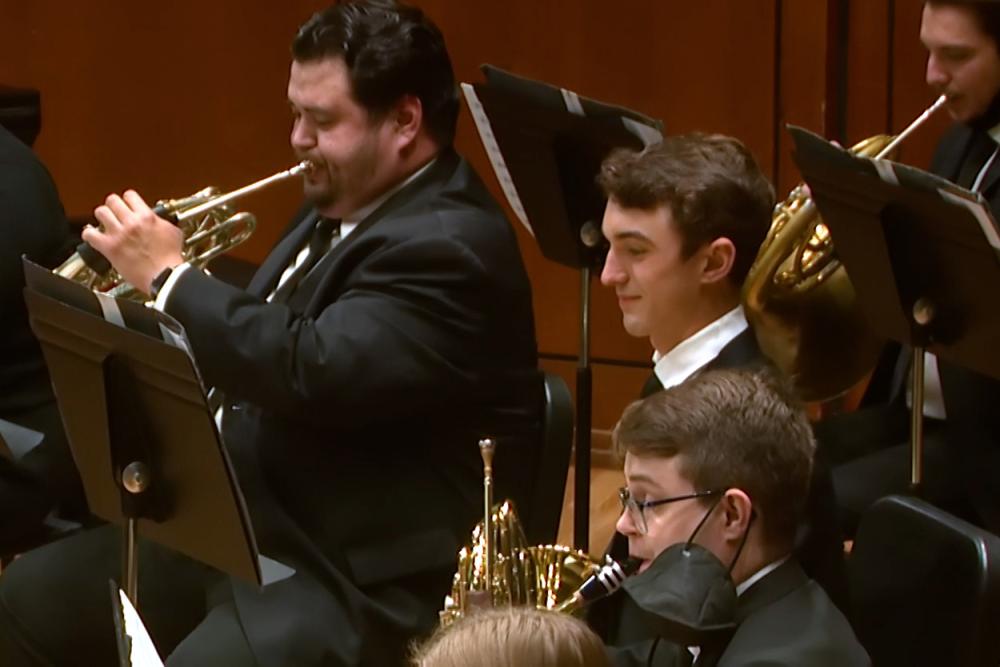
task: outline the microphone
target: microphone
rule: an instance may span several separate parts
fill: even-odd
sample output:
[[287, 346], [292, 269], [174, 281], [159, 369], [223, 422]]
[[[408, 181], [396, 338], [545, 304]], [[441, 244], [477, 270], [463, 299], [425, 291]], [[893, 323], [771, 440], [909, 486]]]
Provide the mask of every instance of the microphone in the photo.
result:
[[556, 607], [556, 611], [563, 612], [573, 612], [597, 600], [610, 595], [618, 590], [627, 578], [637, 571], [641, 562], [639, 559], [629, 558], [621, 565], [606, 555], [606, 563], [594, 574], [590, 577], [574, 592], [572, 596]]

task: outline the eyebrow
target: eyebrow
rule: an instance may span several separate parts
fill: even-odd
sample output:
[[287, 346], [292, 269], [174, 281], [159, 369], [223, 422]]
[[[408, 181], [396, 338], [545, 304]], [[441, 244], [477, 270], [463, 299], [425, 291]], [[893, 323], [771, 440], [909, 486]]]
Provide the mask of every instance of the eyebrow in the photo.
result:
[[613, 234], [612, 240], [629, 240], [633, 239], [651, 243], [653, 242], [647, 235], [637, 231], [627, 230]]
[[651, 476], [643, 473], [628, 476], [628, 482], [632, 483], [636, 482], [650, 484], [650, 485], [658, 487], [658, 481]]

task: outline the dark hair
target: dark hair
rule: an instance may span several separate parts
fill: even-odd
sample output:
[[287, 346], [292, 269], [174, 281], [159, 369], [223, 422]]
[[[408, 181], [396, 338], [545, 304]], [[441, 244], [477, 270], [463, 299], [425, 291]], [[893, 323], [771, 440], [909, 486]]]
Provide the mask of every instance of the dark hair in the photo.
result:
[[601, 639], [581, 620], [563, 613], [526, 607], [512, 607], [477, 611], [436, 632], [424, 645], [415, 651], [411, 662], [418, 667], [463, 667], [470, 664], [479, 667], [520, 667], [527, 664], [536, 667], [609, 667], [610, 662]]
[[370, 113], [381, 116], [406, 94], [420, 98], [425, 125], [431, 137], [441, 146], [449, 146], [453, 141], [459, 108], [459, 103], [453, 68], [440, 30], [420, 9], [390, 0], [348, 0], [334, 5], [312, 16], [299, 30], [292, 43], [292, 54], [296, 61], [305, 62], [329, 58], [343, 58], [349, 73], [354, 97]]
[[667, 458], [678, 457], [680, 473], [693, 483], [696, 491], [732, 488], [744, 490], [758, 511], [765, 535], [778, 544], [791, 544], [804, 509], [809, 488], [816, 442], [804, 411], [785, 382], [770, 368], [709, 371], [632, 404], [625, 410], [613, 433], [614, 450], [622, 458], [626, 453]]
[[977, 21], [979, 29], [993, 41], [995, 46], [1000, 54], [1000, 2], [985, 0], [927, 0], [926, 4], [936, 7], [943, 6], [955, 6], [968, 9]]
[[667, 138], [641, 151], [622, 149], [614, 150], [603, 163], [597, 180], [605, 195], [623, 207], [647, 210], [668, 206], [682, 238], [682, 255], [687, 259], [703, 245], [721, 237], [731, 239], [736, 250], [733, 268], [728, 277], [739, 286], [745, 279], [770, 226], [774, 200], [774, 190], [761, 172], [751, 153], [737, 140], [731, 137], [695, 133]]

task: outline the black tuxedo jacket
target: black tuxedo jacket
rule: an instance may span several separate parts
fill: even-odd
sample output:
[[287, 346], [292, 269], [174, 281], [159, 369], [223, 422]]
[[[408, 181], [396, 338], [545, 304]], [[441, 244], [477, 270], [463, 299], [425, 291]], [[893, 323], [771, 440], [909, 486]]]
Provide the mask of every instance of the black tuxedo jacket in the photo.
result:
[[[497, 491], [521, 500], [532, 483], [543, 396], [537, 360], [529, 285], [512, 229], [469, 165], [448, 150], [423, 174], [383, 204], [325, 256], [285, 305], [263, 301], [312, 231], [311, 215], [285, 235], [243, 292], [193, 269], [181, 275], [168, 298], [165, 310], [184, 324], [204, 379], [225, 393], [223, 435], [245, 492], [262, 553], [298, 568], [296, 576], [258, 592], [236, 584], [236, 605], [261, 664], [299, 664], [336, 654], [336, 663], [388, 664], [384, 645], [406, 639], [392, 634], [389, 625], [423, 632], [434, 625], [461, 544], [465, 543], [481, 509], [482, 468], [477, 441], [486, 434], [497, 439]], [[282, 641], [271, 641], [275, 627], [294, 628]]]
[[71, 247], [69, 227], [55, 186], [47, 170], [30, 148], [0, 126], [0, 230], [4, 238], [0, 246], [0, 316], [3, 324], [0, 328], [0, 418], [43, 433], [46, 439], [17, 466], [0, 457], [0, 507], [19, 509], [0, 513], [0, 554], [9, 544], [24, 547], [22, 540], [30, 533], [40, 528], [40, 522], [57, 501], [67, 513], [78, 516], [85, 512], [85, 503], [74, 463], [69, 452], [60, 416], [41, 349], [30, 328], [23, 293], [25, 283], [21, 256], [25, 255], [42, 265], [55, 267]]
[[[694, 665], [733, 667], [751, 665], [830, 667], [865, 667], [871, 665], [871, 660], [857, 639], [847, 620], [818, 585], [808, 577], [794, 559], [790, 559], [754, 584], [740, 596], [736, 613], [737, 629], [725, 647], [720, 650], [704, 649]], [[662, 642], [656, 649], [652, 665], [658, 666], [691, 665], [688, 648]], [[618, 664], [627, 665], [643, 665], [653, 643], [647, 642], [644, 653], [637, 651]]]

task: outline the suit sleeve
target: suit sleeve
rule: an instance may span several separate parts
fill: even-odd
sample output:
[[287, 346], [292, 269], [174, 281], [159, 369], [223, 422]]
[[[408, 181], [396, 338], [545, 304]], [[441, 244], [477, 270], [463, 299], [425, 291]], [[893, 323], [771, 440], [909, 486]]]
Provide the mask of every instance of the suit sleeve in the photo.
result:
[[489, 299], [486, 270], [477, 256], [461, 243], [447, 236], [415, 237], [371, 252], [354, 268], [344, 290], [314, 318], [299, 317], [283, 304], [270, 304], [197, 271], [187, 271], [178, 281], [165, 309], [185, 326], [204, 379], [229, 395], [303, 420], [347, 419], [357, 425], [382, 414], [397, 416], [418, 413], [430, 404], [461, 397], [476, 385], [477, 339], [486, 332], [482, 301]]

